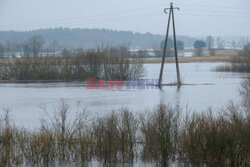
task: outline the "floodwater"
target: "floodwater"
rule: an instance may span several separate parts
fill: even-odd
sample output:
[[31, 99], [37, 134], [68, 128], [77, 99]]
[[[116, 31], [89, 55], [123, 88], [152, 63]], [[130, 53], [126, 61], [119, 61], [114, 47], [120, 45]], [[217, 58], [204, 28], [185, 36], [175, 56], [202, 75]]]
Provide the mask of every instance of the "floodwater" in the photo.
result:
[[[39, 120], [42, 114], [40, 105], [46, 106], [49, 112], [54, 111], [58, 105], [59, 102], [63, 97], [69, 105], [72, 113], [76, 111], [77, 102], [80, 101], [80, 108], [89, 110], [92, 116], [102, 116], [109, 112], [113, 109], [117, 109], [123, 107], [127, 107], [136, 112], [142, 112], [146, 109], [151, 109], [156, 105], [162, 102], [168, 103], [174, 106], [180, 106], [185, 108], [187, 106], [193, 110], [200, 111], [204, 110], [209, 107], [217, 108], [225, 106], [231, 100], [237, 103], [241, 101], [241, 97], [238, 91], [243, 78], [250, 74], [225, 72], [216, 72], [212, 71], [216, 66], [225, 64], [223, 63], [180, 63], [181, 78], [183, 83], [186, 84], [179, 88], [172, 86], [164, 87], [161, 89], [127, 89], [125, 85], [121, 90], [86, 89], [86, 82], [82, 83], [42, 83], [20, 84], [0, 84], [0, 115], [3, 115], [3, 109], [9, 109], [11, 118], [17, 126], [31, 127], [35, 127], [39, 125]], [[175, 64], [165, 64], [163, 79], [163, 83], [171, 83], [176, 82]], [[144, 64], [147, 71], [145, 78], [148, 79], [158, 79], [159, 76], [160, 64]]]

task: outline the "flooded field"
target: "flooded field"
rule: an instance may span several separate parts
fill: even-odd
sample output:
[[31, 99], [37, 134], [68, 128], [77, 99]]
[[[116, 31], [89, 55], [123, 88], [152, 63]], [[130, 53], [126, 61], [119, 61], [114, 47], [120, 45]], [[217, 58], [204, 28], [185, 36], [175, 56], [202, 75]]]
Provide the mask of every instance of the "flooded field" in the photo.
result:
[[[39, 119], [42, 115], [41, 110], [41, 105], [45, 106], [49, 109], [55, 109], [62, 97], [69, 104], [72, 111], [76, 111], [76, 103], [80, 101], [80, 107], [89, 110], [92, 116], [101, 116], [109, 112], [113, 109], [117, 109], [125, 106], [136, 112], [142, 112], [146, 109], [150, 109], [161, 102], [169, 103], [174, 106], [178, 105], [184, 107], [188, 106], [194, 110], [199, 111], [203, 110], [208, 107], [212, 107], [217, 108], [222, 107], [227, 104], [231, 100], [235, 102], [239, 102], [241, 97], [238, 91], [239, 85], [248, 74], [241, 73], [219, 72], [211, 71], [217, 66], [224, 63], [181, 63], [180, 68], [182, 81], [185, 85], [179, 88], [175, 86], [164, 87], [161, 89], [127, 89], [126, 84], [122, 90], [111, 90], [93, 89], [91, 90], [86, 88], [86, 83], [42, 83], [20, 84], [0, 84], [0, 102], [1, 114], [3, 114], [3, 109], [9, 109], [10, 113], [11, 119], [14, 120], [16, 125], [20, 125], [26, 127], [36, 127], [39, 123]], [[164, 69], [163, 80], [164, 83], [172, 83], [176, 81], [175, 64], [166, 64]], [[144, 64], [147, 71], [145, 78], [148, 79], [158, 79], [159, 76], [160, 64]]]

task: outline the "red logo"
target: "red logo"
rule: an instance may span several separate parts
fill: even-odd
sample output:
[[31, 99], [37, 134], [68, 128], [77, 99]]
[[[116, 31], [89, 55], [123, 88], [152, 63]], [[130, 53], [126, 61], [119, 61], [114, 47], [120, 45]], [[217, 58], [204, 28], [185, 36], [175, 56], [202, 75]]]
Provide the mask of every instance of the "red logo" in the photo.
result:
[[96, 77], [87, 77], [87, 89], [123, 89], [122, 83], [123, 84], [124, 84], [124, 80], [122, 79], [109, 79], [105, 80], [101, 79], [96, 79]]

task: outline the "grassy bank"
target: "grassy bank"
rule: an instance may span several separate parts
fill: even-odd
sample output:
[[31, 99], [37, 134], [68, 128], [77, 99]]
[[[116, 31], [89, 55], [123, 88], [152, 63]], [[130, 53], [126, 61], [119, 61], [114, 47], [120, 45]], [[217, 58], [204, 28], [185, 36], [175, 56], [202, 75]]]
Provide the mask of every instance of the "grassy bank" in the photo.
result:
[[235, 56], [231, 57], [229, 65], [218, 66], [215, 70], [216, 71], [221, 72], [250, 72], [250, 43], [249, 43], [244, 46], [244, 48], [240, 51], [237, 52], [239, 53]]

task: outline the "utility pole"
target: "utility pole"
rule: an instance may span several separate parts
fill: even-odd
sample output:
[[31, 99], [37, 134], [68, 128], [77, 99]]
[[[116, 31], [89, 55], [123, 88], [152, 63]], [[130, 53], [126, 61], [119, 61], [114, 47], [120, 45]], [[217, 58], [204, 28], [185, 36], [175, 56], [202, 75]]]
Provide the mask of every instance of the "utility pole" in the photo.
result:
[[[166, 36], [165, 40], [163, 53], [161, 66], [159, 80], [159, 87], [161, 87], [162, 80], [162, 76], [165, 62], [165, 59], [166, 55], [165, 57], [166, 53], [168, 40], [169, 29], [170, 25], [171, 14], [172, 10], [170, 10], [169, 15], [167, 29]], [[164, 11], [166, 14], [166, 9]]]
[[159, 84], [158, 84], [160, 88], [162, 85], [162, 78], [163, 72], [165, 61], [166, 53], [167, 49], [168, 37], [170, 24], [171, 16], [172, 15], [173, 30], [174, 42], [175, 58], [176, 65], [177, 77], [177, 85], [180, 86], [181, 86], [180, 71], [179, 72], [178, 56], [176, 40], [175, 24], [174, 19], [174, 9], [178, 9], [179, 11], [179, 8], [177, 7], [173, 7], [173, 3], [171, 3], [170, 6], [170, 8], [165, 8], [164, 11], [166, 14], [168, 9], [169, 11], [169, 15], [167, 29], [165, 41], [164, 46], [162, 61], [161, 66], [159, 80]]

